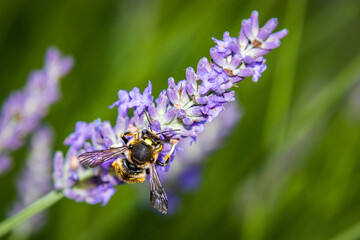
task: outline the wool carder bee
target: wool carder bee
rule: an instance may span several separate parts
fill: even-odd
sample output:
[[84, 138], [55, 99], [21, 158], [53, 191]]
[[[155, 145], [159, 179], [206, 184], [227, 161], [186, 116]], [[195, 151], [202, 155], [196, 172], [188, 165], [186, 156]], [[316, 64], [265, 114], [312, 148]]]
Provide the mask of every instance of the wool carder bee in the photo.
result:
[[96, 167], [105, 162], [116, 158], [112, 165], [118, 177], [128, 183], [134, 183], [138, 182], [143, 183], [149, 174], [150, 186], [150, 203], [155, 209], [164, 214], [168, 213], [168, 201], [167, 196], [163, 187], [156, 169], [156, 165], [165, 166], [167, 165], [178, 141], [174, 139], [170, 139], [172, 146], [170, 152], [165, 157], [165, 162], [158, 161], [158, 156], [162, 149], [165, 142], [159, 135], [178, 130], [165, 131], [158, 133], [152, 131], [150, 123], [150, 130], [145, 129], [135, 132], [126, 132], [121, 135], [122, 140], [124, 141], [125, 145], [120, 147], [110, 147], [109, 149], [97, 150], [86, 152], [78, 156], [78, 160], [84, 167], [91, 168]]

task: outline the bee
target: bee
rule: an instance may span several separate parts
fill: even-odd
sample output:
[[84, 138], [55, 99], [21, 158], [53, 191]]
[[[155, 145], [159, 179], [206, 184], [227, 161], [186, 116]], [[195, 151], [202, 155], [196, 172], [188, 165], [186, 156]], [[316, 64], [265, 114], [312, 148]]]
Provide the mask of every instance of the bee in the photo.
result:
[[[94, 168], [107, 161], [116, 158], [112, 165], [118, 177], [128, 183], [143, 183], [146, 179], [147, 175], [150, 175], [150, 202], [153, 208], [162, 213], [167, 215], [168, 209], [168, 201], [166, 193], [163, 187], [156, 169], [156, 165], [163, 166], [167, 165], [178, 141], [179, 140], [171, 139], [172, 145], [170, 152], [165, 157], [165, 161], [164, 163], [158, 160], [158, 156], [162, 149], [165, 141], [160, 139], [160, 135], [171, 131], [165, 131], [158, 133], [153, 132], [151, 129], [151, 124], [149, 120], [150, 126], [150, 130], [144, 129], [137, 132], [126, 132], [121, 135], [122, 140], [124, 141], [125, 145], [120, 147], [110, 147], [109, 149], [97, 150], [86, 152], [78, 156], [79, 163], [88, 168]], [[179, 130], [170, 130], [174, 132]]]

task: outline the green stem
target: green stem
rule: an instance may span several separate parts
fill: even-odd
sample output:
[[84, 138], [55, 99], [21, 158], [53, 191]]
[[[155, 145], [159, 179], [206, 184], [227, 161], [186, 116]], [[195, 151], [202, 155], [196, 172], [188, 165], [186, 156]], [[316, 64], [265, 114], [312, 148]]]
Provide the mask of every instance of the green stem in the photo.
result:
[[56, 191], [54, 190], [49, 193], [35, 202], [31, 205], [15, 215], [5, 220], [0, 223], [0, 238], [2, 237], [13, 229], [17, 227], [26, 220], [38, 213], [46, 209], [54, 204], [58, 201], [63, 198], [64, 194], [60, 191]]

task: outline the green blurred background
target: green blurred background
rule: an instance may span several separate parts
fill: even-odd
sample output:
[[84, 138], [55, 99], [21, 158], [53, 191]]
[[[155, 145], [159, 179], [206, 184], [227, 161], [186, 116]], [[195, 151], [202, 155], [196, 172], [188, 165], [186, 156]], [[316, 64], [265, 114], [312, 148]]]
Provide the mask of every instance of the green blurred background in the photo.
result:
[[[222, 38], [223, 31], [229, 31], [232, 36], [237, 36], [244, 18], [249, 18], [252, 10], [259, 10], [261, 27], [271, 16], [279, 19], [279, 30], [286, 27], [290, 34], [282, 40], [282, 46], [267, 55], [267, 70], [256, 85], [249, 79], [239, 84], [236, 94], [244, 109], [243, 119], [218, 150], [208, 158], [204, 167], [204, 175], [198, 191], [181, 195], [181, 206], [175, 215], [161, 216], [148, 207], [148, 195], [138, 194], [148, 187], [144, 184], [120, 186], [107, 206], [89, 205], [64, 199], [50, 208], [50, 218], [45, 228], [33, 235], [31, 239], [136, 239], [140, 238], [169, 239], [220, 239], [224, 238], [253, 239], [327, 239], [340, 235], [344, 237], [357, 235], [358, 229], [351, 230], [360, 220], [360, 90], [360, 0], [331, 0], [304, 1], [298, 0], [212, 1], [154, 0], [112, 1], [96, 0], [91, 1], [1, 0], [0, 5], [0, 103], [4, 102], [9, 93], [23, 86], [30, 70], [41, 68], [44, 54], [49, 45], [57, 46], [62, 52], [73, 56], [77, 62], [73, 70], [62, 82], [62, 99], [52, 107], [45, 121], [51, 124], [56, 132], [55, 149], [66, 150], [62, 143], [66, 136], [72, 132], [77, 121], [91, 121], [99, 117], [115, 122], [117, 111], [106, 108], [115, 101], [119, 89], [129, 90], [136, 86], [144, 90], [148, 80], [152, 80], [154, 96], [167, 86], [167, 78], [172, 76], [177, 80], [184, 79], [187, 66], [196, 67], [200, 57], [209, 57], [209, 48], [215, 45], [210, 37]], [[0, 215], [2, 220], [16, 195], [14, 183], [24, 162], [25, 148], [14, 153], [14, 167], [10, 173], [0, 177], [1, 196]]]

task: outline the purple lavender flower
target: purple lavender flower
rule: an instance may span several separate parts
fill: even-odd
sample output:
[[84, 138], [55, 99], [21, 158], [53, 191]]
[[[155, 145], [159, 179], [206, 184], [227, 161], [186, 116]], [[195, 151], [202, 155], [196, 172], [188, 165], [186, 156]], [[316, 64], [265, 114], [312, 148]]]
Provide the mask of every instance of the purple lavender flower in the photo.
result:
[[[114, 193], [115, 189], [112, 187], [121, 183], [119, 179], [109, 174], [109, 167], [110, 163], [106, 163], [101, 166], [101, 169], [93, 169], [87, 170], [80, 166], [77, 159], [77, 156], [85, 151], [90, 151], [96, 149], [101, 149], [106, 148], [120, 141], [119, 137], [114, 131], [109, 122], [103, 122], [99, 119], [91, 123], [79, 122], [76, 125], [75, 132], [69, 135], [65, 142], [66, 145], [71, 145], [65, 157], [63, 155], [59, 150], [55, 155], [54, 160], [54, 172], [53, 174], [55, 189], [62, 190], [65, 196], [80, 202], [84, 201], [91, 204], [101, 203], [105, 205]], [[78, 185], [77, 184], [82, 176], [90, 176], [87, 180]], [[86, 141], [91, 140], [92, 145]]]
[[[243, 21], [239, 37], [233, 38], [226, 32], [222, 41], [214, 39], [218, 46], [210, 49], [211, 61], [205, 58], [200, 59], [196, 72], [190, 66], [186, 71], [186, 78], [176, 83], [173, 78], [169, 78], [167, 89], [161, 92], [158, 98], [154, 101], [150, 80], [147, 88], [141, 93], [139, 89], [135, 88], [129, 92], [121, 89], [118, 93], [119, 100], [112, 104], [110, 108], [118, 107], [118, 117], [114, 128], [106, 121], [96, 120], [90, 123], [78, 122], [73, 133], [65, 140], [65, 144], [70, 146], [65, 158], [61, 152], [57, 152], [54, 159], [54, 174], [55, 188], [63, 191], [66, 196], [77, 201], [85, 201], [92, 204], [99, 203], [106, 204], [115, 191], [114, 186], [124, 183], [114, 175], [110, 164], [116, 159], [111, 160], [100, 165], [101, 168], [85, 169], [78, 163], [77, 156], [84, 152], [99, 149], [106, 149], [112, 146], [120, 146], [125, 145], [119, 136], [126, 131], [134, 132], [149, 128], [149, 123], [146, 118], [145, 111], [149, 113], [152, 122], [151, 127], [155, 132], [167, 131], [170, 136], [181, 143], [187, 138], [194, 142], [197, 137], [204, 129], [204, 124], [212, 121], [225, 109], [223, 105], [235, 100], [234, 96], [235, 92], [228, 90], [245, 78], [252, 76], [254, 83], [260, 78], [261, 74], [266, 68], [264, 56], [274, 48], [278, 47], [280, 39], [286, 35], [287, 29], [273, 34], [272, 33], [277, 24], [276, 19], [272, 19], [259, 30], [257, 17], [258, 13], [254, 11], [249, 19]], [[160, 162], [165, 162], [165, 156], [170, 153], [171, 145], [166, 142], [158, 158]], [[157, 167], [166, 172], [172, 163], [164, 167]], [[222, 122], [223, 127], [237, 117]], [[131, 108], [134, 115], [128, 115]], [[174, 155], [173, 153], [169, 161], [172, 162]], [[180, 131], [170, 131], [175, 129]]]
[[24, 138], [38, 126], [41, 120], [47, 113], [49, 106], [59, 99], [59, 80], [68, 73], [72, 67], [73, 63], [72, 59], [68, 57], [62, 57], [56, 48], [49, 48], [45, 57], [44, 69], [35, 71], [31, 73], [27, 81], [27, 84], [24, 89], [12, 93], [5, 102], [2, 109], [0, 117], [0, 154], [5, 155], [14, 150], [22, 146]]
[[[48, 127], [42, 127], [36, 131], [31, 140], [30, 147], [30, 153], [26, 161], [26, 166], [21, 173], [17, 182], [18, 197], [16, 202], [14, 205], [10, 215], [13, 215], [31, 204], [50, 191], [52, 187], [51, 172], [51, 166], [53, 135], [52, 130]], [[16, 231], [26, 232], [26, 235], [36, 231], [44, 225], [46, 217], [46, 213], [43, 212], [37, 215], [36, 215], [29, 221], [20, 226]]]
[[[280, 40], [287, 35], [288, 31], [284, 29], [276, 33], [272, 33], [278, 23], [276, 18], [271, 19], [259, 30], [258, 17], [258, 11], [253, 11], [250, 19], [242, 20], [242, 27], [238, 38], [230, 38], [227, 32], [224, 34], [223, 41], [213, 39], [218, 45], [210, 51], [212, 57], [215, 63], [221, 67], [230, 75], [239, 76], [240, 78], [247, 77], [248, 71], [250, 71], [254, 82], [257, 82], [260, 77], [262, 72], [266, 69], [265, 60], [262, 56], [270, 52], [270, 50], [274, 49], [280, 46]], [[232, 54], [225, 54], [230, 52]]]

